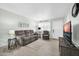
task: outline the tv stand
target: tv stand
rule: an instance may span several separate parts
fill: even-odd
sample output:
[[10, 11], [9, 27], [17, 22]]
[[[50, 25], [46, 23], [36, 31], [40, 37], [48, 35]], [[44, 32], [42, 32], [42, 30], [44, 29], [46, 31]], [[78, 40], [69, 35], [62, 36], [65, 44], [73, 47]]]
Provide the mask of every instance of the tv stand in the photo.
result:
[[72, 44], [71, 44], [65, 39], [61, 37], [59, 37], [59, 48], [60, 56], [79, 56], [79, 49], [77, 48]]

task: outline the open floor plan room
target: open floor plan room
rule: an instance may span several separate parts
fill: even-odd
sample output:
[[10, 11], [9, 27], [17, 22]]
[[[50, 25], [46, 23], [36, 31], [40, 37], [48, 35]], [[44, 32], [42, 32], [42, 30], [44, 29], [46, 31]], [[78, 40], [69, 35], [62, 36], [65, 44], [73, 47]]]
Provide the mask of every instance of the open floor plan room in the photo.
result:
[[79, 3], [0, 3], [0, 56], [79, 56], [79, 14], [78, 16], [79, 12]]

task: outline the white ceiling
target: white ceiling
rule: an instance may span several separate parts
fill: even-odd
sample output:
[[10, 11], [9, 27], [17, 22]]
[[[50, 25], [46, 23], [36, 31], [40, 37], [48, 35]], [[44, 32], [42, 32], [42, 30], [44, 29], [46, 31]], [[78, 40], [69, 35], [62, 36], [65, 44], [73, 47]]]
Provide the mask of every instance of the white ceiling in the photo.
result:
[[36, 20], [43, 20], [51, 18], [54, 18], [66, 16], [69, 10], [71, 5], [73, 4], [70, 3], [0, 3], [0, 8], [5, 9], [7, 10], [15, 13], [29, 18]]

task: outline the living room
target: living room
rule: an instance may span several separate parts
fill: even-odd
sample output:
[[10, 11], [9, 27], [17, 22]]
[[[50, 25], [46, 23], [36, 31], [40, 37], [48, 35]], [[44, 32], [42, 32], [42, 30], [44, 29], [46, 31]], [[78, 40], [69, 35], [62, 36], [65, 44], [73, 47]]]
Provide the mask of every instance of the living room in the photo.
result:
[[[64, 46], [62, 42], [60, 41], [64, 38], [61, 37], [63, 37], [68, 38], [64, 36], [66, 36], [66, 34], [70, 35], [67, 40], [71, 39], [71, 34], [68, 34], [69, 33], [71, 32], [66, 30], [65, 29], [64, 27], [68, 27], [64, 26], [65, 25], [65, 23], [70, 25], [70, 20], [70, 19], [74, 19], [70, 16], [72, 7], [73, 6], [78, 4], [72, 3], [0, 3], [0, 55], [3, 56], [55, 56], [70, 55], [74, 55], [74, 54], [75, 53], [75, 55], [78, 55], [79, 55], [79, 53], [70, 51], [71, 49], [69, 50], [67, 48], [65, 53], [64, 50], [65, 52], [65, 48], [61, 48]], [[77, 23], [78, 22], [73, 23], [74, 21], [73, 22], [72, 20], [72, 25]], [[77, 45], [76, 41], [73, 40], [73, 42]], [[75, 48], [77, 51], [79, 50]], [[68, 54], [68, 50], [70, 52]], [[69, 27], [68, 30], [70, 30]], [[75, 35], [74, 33], [73, 37]], [[68, 21], [69, 23], [67, 23]], [[69, 32], [67, 33], [65, 32]], [[59, 46], [60, 45], [62, 46]]]

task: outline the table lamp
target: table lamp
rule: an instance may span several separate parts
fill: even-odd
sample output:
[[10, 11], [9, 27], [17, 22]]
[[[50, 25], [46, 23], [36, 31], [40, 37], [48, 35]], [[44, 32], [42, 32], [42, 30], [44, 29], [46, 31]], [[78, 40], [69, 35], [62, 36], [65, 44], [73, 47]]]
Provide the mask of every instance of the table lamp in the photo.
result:
[[9, 30], [10, 39], [11, 38], [15, 38], [15, 31], [13, 30]]

